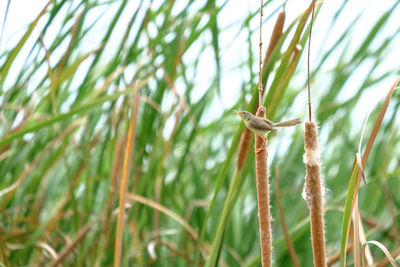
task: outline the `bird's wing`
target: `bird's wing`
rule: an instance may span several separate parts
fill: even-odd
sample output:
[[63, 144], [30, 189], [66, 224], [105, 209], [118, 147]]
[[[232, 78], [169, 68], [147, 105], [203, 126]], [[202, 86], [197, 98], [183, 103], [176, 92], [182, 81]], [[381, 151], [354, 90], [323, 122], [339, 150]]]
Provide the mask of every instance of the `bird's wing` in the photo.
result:
[[273, 126], [274, 122], [271, 121], [265, 118], [262, 118], [266, 123], [272, 126]]
[[274, 124], [270, 121], [264, 118], [259, 118], [257, 117], [249, 123], [251, 127], [258, 131], [264, 131], [262, 132], [268, 131], [272, 131], [273, 129], [272, 124]]

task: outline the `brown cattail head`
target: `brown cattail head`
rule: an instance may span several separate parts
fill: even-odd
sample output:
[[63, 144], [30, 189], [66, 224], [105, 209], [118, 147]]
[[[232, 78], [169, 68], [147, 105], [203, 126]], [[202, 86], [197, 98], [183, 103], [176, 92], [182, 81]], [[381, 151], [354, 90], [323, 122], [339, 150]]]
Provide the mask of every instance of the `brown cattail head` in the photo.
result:
[[285, 20], [285, 11], [283, 11], [279, 13], [279, 14], [272, 33], [269, 45], [267, 49], [267, 51], [263, 61], [263, 68], [265, 68], [265, 66], [267, 63], [271, 54], [281, 38]]
[[317, 127], [314, 121], [307, 121], [309, 122], [305, 122], [305, 137], [304, 135], [305, 141], [305, 153], [303, 156], [303, 161], [306, 165], [313, 166], [319, 166], [320, 164], [320, 154], [317, 136]]
[[247, 128], [245, 127], [242, 133], [241, 138], [240, 146], [239, 150], [238, 157], [237, 167], [239, 171], [242, 169], [248, 152], [252, 137], [252, 135], [251, 131]]
[[306, 175], [303, 196], [307, 202], [310, 210], [311, 235], [313, 251], [314, 266], [319, 267], [326, 267], [326, 262], [325, 242], [324, 233], [323, 208], [323, 191], [321, 183], [321, 176], [320, 172], [321, 168], [320, 163], [319, 147], [317, 137], [318, 135], [316, 123], [312, 121], [307, 121], [305, 124], [305, 153], [303, 157], [303, 160], [306, 166]]
[[[256, 167], [257, 189], [258, 214], [259, 216], [260, 241], [261, 251], [262, 266], [267, 267], [272, 266], [272, 242], [271, 219], [270, 209], [269, 190], [268, 163], [267, 159], [268, 155], [267, 147], [266, 145], [267, 141], [263, 137], [256, 135], [255, 141], [256, 149], [260, 151], [256, 152]], [[266, 111], [265, 107], [262, 106], [257, 109], [256, 117], [260, 117], [265, 118]]]

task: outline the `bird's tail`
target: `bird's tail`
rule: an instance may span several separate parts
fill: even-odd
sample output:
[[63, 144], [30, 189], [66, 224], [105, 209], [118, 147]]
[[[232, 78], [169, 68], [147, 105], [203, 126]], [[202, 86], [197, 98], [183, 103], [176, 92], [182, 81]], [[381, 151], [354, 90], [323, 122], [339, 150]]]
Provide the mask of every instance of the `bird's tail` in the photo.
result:
[[278, 122], [273, 124], [273, 127], [288, 127], [296, 125], [302, 123], [302, 121], [298, 118], [294, 119], [293, 119], [285, 121]]

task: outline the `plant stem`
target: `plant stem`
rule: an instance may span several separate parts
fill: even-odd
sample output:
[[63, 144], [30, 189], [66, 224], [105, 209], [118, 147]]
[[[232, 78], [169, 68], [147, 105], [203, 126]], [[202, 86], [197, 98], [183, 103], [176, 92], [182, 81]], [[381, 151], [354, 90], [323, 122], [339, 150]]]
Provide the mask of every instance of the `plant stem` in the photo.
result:
[[261, 0], [260, 13], [260, 23], [259, 42], [259, 73], [258, 75], [259, 79], [258, 83], [259, 99], [259, 106], [260, 108], [263, 104], [263, 96], [262, 77], [262, 26], [263, 8], [263, 0]]
[[312, 121], [311, 103], [310, 88], [310, 57], [311, 45], [312, 27], [314, 18], [315, 0], [313, 0], [312, 4], [312, 10], [310, 26], [309, 40], [308, 47], [307, 66], [307, 70], [308, 80], [307, 78], [308, 84], [307, 82], [308, 88], [308, 97], [309, 115], [309, 121]]
[[134, 147], [136, 127], [138, 110], [140, 96], [137, 87], [134, 93], [133, 103], [130, 122], [129, 126], [127, 143], [126, 145], [124, 159], [123, 172], [121, 184], [120, 188], [119, 211], [118, 216], [116, 236], [115, 246], [114, 261], [114, 267], [120, 266], [120, 263], [122, 251], [122, 243], [124, 223], [124, 210], [126, 201], [126, 197], [128, 185], [128, 178], [130, 171], [131, 167], [132, 155], [132, 151]]

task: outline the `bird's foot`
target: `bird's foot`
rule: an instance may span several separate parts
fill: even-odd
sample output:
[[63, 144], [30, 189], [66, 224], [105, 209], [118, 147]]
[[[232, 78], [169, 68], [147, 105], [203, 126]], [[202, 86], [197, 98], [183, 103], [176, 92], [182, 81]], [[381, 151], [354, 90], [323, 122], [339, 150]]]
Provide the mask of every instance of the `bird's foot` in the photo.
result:
[[256, 149], [255, 153], [257, 154], [264, 150], [264, 147], [263, 146], [258, 149]]
[[256, 150], [255, 153], [256, 151], [256, 155], [257, 154], [264, 150], [265, 148], [266, 139], [263, 138], [263, 142], [261, 146], [259, 146], [261, 147], [257, 149], [255, 146]]

